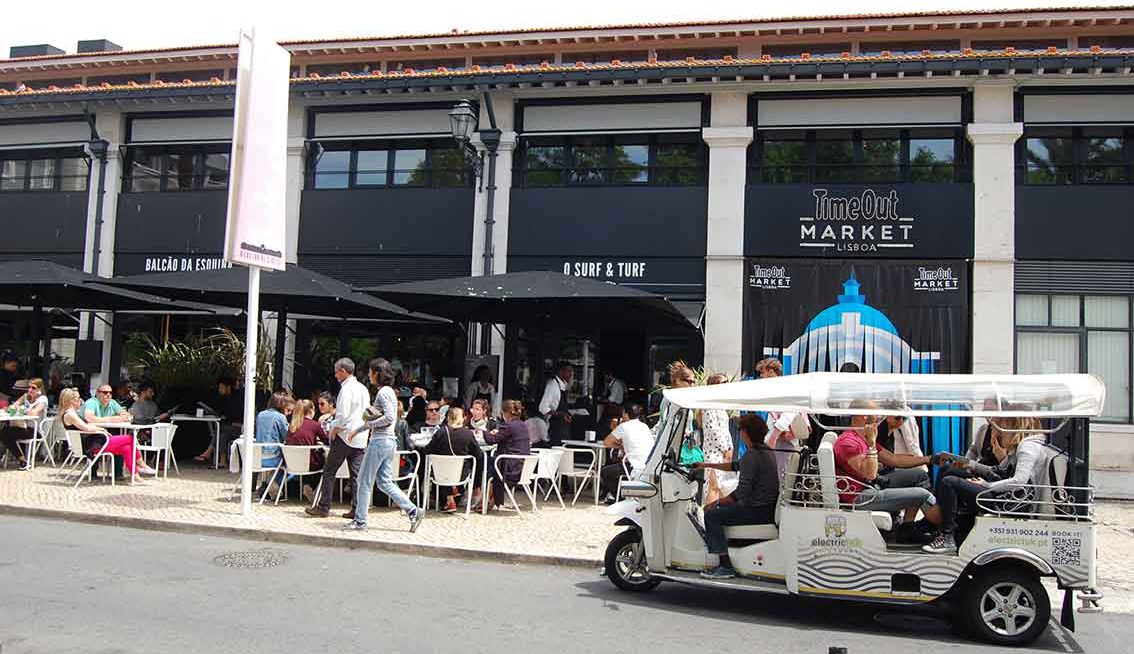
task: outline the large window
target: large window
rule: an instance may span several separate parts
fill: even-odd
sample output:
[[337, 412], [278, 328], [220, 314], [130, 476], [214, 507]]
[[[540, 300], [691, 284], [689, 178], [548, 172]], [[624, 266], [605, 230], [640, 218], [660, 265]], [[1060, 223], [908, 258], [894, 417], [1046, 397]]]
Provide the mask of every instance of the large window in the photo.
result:
[[944, 182], [967, 181], [969, 173], [964, 163], [965, 146], [959, 129], [947, 128], [908, 129], [761, 130], [751, 153], [751, 183], [777, 184], [788, 183], [861, 183]]
[[450, 142], [443, 143], [396, 141], [367, 141], [359, 142], [323, 144], [325, 149], [310, 161], [308, 188], [319, 189], [373, 188], [386, 187], [421, 187], [442, 188], [471, 186], [472, 175], [465, 161], [463, 152]]
[[1041, 185], [1130, 183], [1131, 152], [1127, 145], [1133, 142], [1129, 127], [1035, 127], [1027, 129], [1017, 148], [1018, 182]]
[[226, 190], [228, 185], [230, 146], [226, 144], [209, 144], [205, 145], [174, 145], [129, 147], [127, 154], [124, 186], [128, 192], [138, 192]]
[[524, 139], [517, 165], [517, 184], [527, 187], [581, 185], [670, 185], [695, 186], [705, 184], [705, 153], [698, 134], [658, 134], [654, 135], [618, 135], [558, 137], [532, 137]]
[[1131, 300], [1130, 296], [1021, 294], [1016, 296], [1016, 371], [1021, 374], [1088, 373], [1098, 375], [1106, 385], [1107, 395], [1101, 420], [1113, 422], [1131, 423], [1131, 388]]
[[58, 152], [54, 151], [0, 151], [0, 192], [20, 192], [24, 191], [43, 192], [57, 191], [70, 192], [86, 192], [89, 176], [89, 161], [77, 151]]

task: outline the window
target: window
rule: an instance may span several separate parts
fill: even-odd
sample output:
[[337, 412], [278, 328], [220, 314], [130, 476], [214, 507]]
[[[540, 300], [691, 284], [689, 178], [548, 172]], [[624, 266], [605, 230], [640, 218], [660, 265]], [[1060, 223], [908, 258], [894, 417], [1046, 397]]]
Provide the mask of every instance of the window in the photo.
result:
[[656, 50], [656, 57], [658, 61], [682, 61], [688, 58], [692, 58], [698, 60], [718, 60], [722, 59], [726, 56], [737, 57], [737, 48], [733, 47], [731, 48], [694, 48], [660, 49]]
[[127, 150], [125, 187], [128, 192], [226, 190], [228, 185], [230, 146], [223, 144], [179, 145], [132, 147]]
[[977, 52], [1000, 51], [1011, 48], [1021, 51], [1045, 50], [1050, 47], [1055, 47], [1061, 49], [1067, 49], [1067, 39], [1050, 38], [1048, 39], [1014, 40], [974, 40], [971, 45], [972, 49]]
[[958, 164], [958, 153], [963, 153], [959, 128], [905, 129], [761, 130], [753, 147], [751, 183], [779, 184], [790, 183], [949, 183], [966, 179], [969, 171]]
[[1106, 385], [1107, 394], [1101, 421], [1131, 423], [1131, 340], [1134, 333], [1131, 328], [1131, 296], [1018, 294], [1016, 298], [1016, 367], [1019, 374], [1048, 373], [1088, 373], [1098, 375]]
[[1031, 127], [1025, 130], [1024, 137], [1018, 146], [1018, 181], [1028, 184], [1050, 185], [1065, 184], [1109, 184], [1130, 182], [1131, 154], [1127, 145], [1131, 141], [1129, 127]]
[[82, 78], [65, 78], [62, 79], [23, 80], [26, 87], [31, 90], [41, 90], [48, 89], [52, 87], [61, 88], [70, 88], [82, 85]]
[[381, 63], [355, 62], [342, 62], [340, 63], [318, 64], [309, 64], [306, 68], [306, 72], [308, 76], [316, 75], [323, 76], [339, 76], [343, 71], [352, 74], [365, 74], [375, 71], [381, 71]]
[[142, 84], [147, 84], [151, 82], [151, 77], [149, 73], [136, 73], [134, 74], [112, 75], [88, 76], [86, 82], [86, 86], [93, 87], [108, 84], [112, 86], [124, 86], [131, 83]]
[[1079, 44], [1080, 48], [1087, 48], [1096, 46], [1105, 49], [1127, 49], [1134, 48], [1134, 35], [1116, 35], [1114, 36], [1087, 36], [1079, 37]]
[[89, 166], [85, 157], [80, 156], [78, 149], [65, 152], [40, 150], [36, 151], [0, 151], [0, 191], [19, 192], [25, 191], [44, 192], [56, 191], [71, 192], [86, 192], [89, 174]]
[[207, 82], [214, 78], [219, 79], [223, 79], [224, 73], [224, 69], [206, 69], [204, 70], [172, 71], [159, 71], [155, 73], [154, 78], [169, 83], [181, 83], [187, 80], [191, 82]]
[[480, 66], [483, 68], [502, 68], [508, 64], [512, 64], [516, 66], [537, 66], [544, 62], [553, 63], [556, 56], [552, 53], [544, 53], [542, 54], [522, 54], [508, 55], [504, 54], [489, 56], [473, 57], [471, 61], [472, 65]]
[[328, 149], [309, 165], [310, 174], [307, 188], [326, 189], [370, 188], [398, 186], [433, 187], [437, 188], [466, 187], [471, 185], [472, 177], [463, 152], [448, 142], [443, 145], [418, 142], [388, 141], [338, 142], [327, 145]]
[[704, 185], [705, 170], [704, 153], [698, 134], [681, 134], [553, 137], [531, 137], [524, 140], [517, 166], [516, 183], [525, 187], [576, 185]]
[[465, 58], [454, 59], [416, 60], [394, 61], [388, 62], [387, 67], [387, 71], [402, 71], [407, 69], [411, 69], [418, 72], [435, 70], [442, 67], [450, 70], [463, 69], [465, 66]]
[[603, 52], [562, 52], [562, 62], [569, 65], [579, 62], [594, 64], [610, 64], [614, 59], [624, 63], [635, 62], [648, 62], [648, 50], [639, 51]]
[[769, 55], [773, 58], [798, 58], [803, 53], [808, 53], [812, 56], [819, 57], [839, 56], [844, 52], [851, 52], [851, 43], [841, 43], [782, 44], [764, 45], [761, 50], [763, 55]]
[[936, 40], [932, 41], [899, 41], [877, 42], [861, 42], [859, 48], [861, 56], [880, 56], [883, 51], [889, 52], [894, 56], [912, 56], [921, 55], [926, 51], [935, 54], [940, 54], [961, 51], [960, 42], [956, 40]]

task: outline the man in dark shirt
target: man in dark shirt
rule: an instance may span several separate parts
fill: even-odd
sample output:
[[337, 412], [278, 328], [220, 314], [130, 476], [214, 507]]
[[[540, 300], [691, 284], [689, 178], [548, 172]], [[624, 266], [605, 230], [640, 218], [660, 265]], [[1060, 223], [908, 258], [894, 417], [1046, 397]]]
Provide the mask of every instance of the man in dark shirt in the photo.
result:
[[729, 560], [725, 527], [731, 525], [770, 524], [774, 522], [775, 507], [779, 494], [779, 480], [774, 452], [766, 447], [764, 439], [768, 431], [765, 421], [753, 412], [739, 417], [740, 435], [749, 449], [741, 460], [716, 464], [708, 463], [696, 463], [695, 468], [712, 468], [728, 471], [739, 471], [739, 483], [736, 490], [706, 510], [704, 520], [709, 554], [719, 554], [720, 563], [715, 569], [701, 573], [707, 578], [724, 579], [735, 577], [736, 573]]
[[0, 367], [0, 394], [5, 395], [10, 401], [14, 401], [18, 398], [19, 393], [13, 390], [16, 381], [20, 380], [19, 371], [19, 363], [17, 358], [12, 353], [4, 353], [2, 361], [2, 367]]

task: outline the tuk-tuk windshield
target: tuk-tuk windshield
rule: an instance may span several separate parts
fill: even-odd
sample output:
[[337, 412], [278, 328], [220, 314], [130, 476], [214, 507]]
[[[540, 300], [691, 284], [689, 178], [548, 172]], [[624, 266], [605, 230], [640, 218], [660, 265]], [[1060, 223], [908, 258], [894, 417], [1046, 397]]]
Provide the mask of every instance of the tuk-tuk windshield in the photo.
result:
[[847, 373], [808, 373], [796, 375], [698, 387], [666, 390], [665, 397], [677, 405], [692, 409], [710, 408], [810, 413], [832, 415], [922, 415], [1005, 417], [1011, 416], [1046, 417], [1095, 417], [1101, 414], [1105, 396], [1104, 384], [1094, 375], [942, 375]]

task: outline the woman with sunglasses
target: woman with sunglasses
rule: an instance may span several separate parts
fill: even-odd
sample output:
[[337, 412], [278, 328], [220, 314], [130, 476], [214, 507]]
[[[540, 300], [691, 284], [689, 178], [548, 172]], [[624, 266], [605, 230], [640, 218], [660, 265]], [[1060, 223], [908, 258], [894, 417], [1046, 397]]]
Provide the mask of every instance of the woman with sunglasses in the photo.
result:
[[77, 389], [70, 388], [62, 391], [60, 395], [59, 408], [62, 422], [65, 428], [81, 432], [83, 449], [87, 456], [92, 458], [100, 452], [109, 453], [123, 458], [125, 467], [133, 477], [134, 482], [142, 481], [139, 474], [155, 475], [156, 471], [145, 464], [140, 453], [135, 449], [133, 435], [112, 435], [101, 426], [87, 422], [78, 412], [83, 405]]
[[29, 381], [27, 392], [14, 402], [10, 407], [23, 415], [28, 416], [29, 420], [18, 420], [10, 422], [0, 430], [0, 439], [11, 455], [17, 458], [20, 470], [29, 470], [31, 465], [19, 447], [18, 442], [31, 440], [34, 434], [34, 421], [43, 417], [48, 405], [48, 400], [44, 392], [44, 381], [38, 377]]

